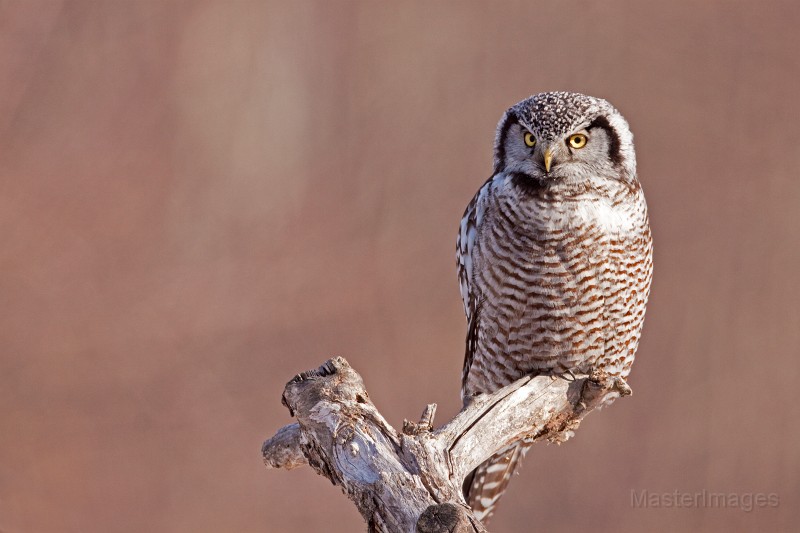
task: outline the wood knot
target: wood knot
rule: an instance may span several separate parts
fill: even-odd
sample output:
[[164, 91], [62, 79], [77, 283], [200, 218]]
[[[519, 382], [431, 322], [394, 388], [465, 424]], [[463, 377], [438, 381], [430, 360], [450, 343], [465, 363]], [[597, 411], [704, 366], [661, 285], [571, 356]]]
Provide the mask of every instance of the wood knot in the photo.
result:
[[474, 531], [466, 510], [462, 507], [453, 503], [448, 502], [441, 504], [429, 506], [420, 516], [417, 522], [416, 529], [417, 533], [466, 533]]

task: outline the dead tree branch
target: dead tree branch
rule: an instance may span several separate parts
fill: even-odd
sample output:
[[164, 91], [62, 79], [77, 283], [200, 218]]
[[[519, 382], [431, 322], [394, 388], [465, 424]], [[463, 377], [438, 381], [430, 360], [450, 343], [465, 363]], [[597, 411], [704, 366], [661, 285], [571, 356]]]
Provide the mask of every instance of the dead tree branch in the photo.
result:
[[343, 358], [338, 357], [328, 361], [319, 368], [299, 374], [286, 385], [282, 400], [298, 422], [284, 427], [263, 444], [262, 453], [267, 467], [292, 469], [305, 463], [340, 487], [357, 506], [372, 532], [486, 532], [465, 503], [461, 492], [462, 482], [468, 473], [497, 451], [519, 440], [565, 440], [588, 413], [602, 403], [631, 392], [625, 382], [599, 373], [588, 376], [555, 377], [551, 376], [526, 377], [490, 395], [478, 396], [451, 421], [437, 430], [432, 429], [435, 404], [427, 406], [419, 423], [405, 422], [402, 432], [398, 432], [388, 424], [369, 399], [361, 377]]

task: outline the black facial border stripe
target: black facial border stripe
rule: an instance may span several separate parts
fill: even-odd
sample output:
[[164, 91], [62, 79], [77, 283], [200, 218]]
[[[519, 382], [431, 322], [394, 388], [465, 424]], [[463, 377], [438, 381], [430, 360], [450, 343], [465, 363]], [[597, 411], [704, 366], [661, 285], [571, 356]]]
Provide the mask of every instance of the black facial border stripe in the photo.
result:
[[593, 128], [598, 127], [604, 129], [607, 133], [610, 139], [609, 154], [610, 159], [614, 165], [620, 165], [622, 162], [622, 156], [620, 148], [620, 139], [618, 134], [605, 116], [597, 116], [590, 124], [587, 128], [587, 131], [591, 131]]
[[497, 148], [496, 146], [494, 174], [501, 172], [506, 167], [506, 158], [505, 143], [507, 139], [508, 132], [512, 125], [518, 122], [518, 116], [513, 112], [509, 112], [500, 128], [500, 135], [497, 141]]

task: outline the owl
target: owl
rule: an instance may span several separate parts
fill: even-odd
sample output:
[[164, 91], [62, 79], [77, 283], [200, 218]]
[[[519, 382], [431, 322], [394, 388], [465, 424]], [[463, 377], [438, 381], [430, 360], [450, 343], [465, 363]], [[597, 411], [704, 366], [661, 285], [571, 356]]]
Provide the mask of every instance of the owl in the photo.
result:
[[[652, 276], [652, 243], [645, 198], [637, 177], [633, 138], [625, 118], [605, 100], [575, 93], [552, 92], [533, 95], [508, 109], [496, 128], [493, 172], [468, 205], [461, 222], [457, 243], [458, 278], [468, 325], [461, 395], [466, 404], [473, 395], [492, 392], [526, 375], [580, 373], [600, 369], [623, 380], [628, 377], [640, 337]], [[490, 516], [529, 444], [522, 442], [495, 454], [469, 475], [464, 484], [464, 495], [477, 517], [484, 521]]]

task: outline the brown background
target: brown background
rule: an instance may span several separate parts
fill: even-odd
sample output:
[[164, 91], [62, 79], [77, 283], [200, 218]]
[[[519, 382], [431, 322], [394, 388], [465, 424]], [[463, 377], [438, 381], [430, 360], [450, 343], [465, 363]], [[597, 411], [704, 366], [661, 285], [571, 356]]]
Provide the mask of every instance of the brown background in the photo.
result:
[[[634, 396], [588, 418], [575, 439], [562, 446], [536, 446], [502, 504], [492, 531], [791, 530], [800, 522], [800, 409], [796, 398], [800, 375], [800, 156], [798, 126], [800, 115], [800, 9], [796, 2], [445, 2], [26, 1], [0, 1], [0, 532], [270, 532], [363, 530], [359, 515], [335, 487], [308, 470], [265, 471], [259, 458], [260, 443], [291, 418], [278, 401], [285, 380], [335, 354], [345, 355], [363, 375], [373, 399], [394, 425], [418, 414], [426, 402], [439, 402], [439, 423], [456, 413], [465, 327], [454, 270], [454, 239], [463, 208], [489, 172], [494, 126], [506, 107], [536, 91], [566, 89], [607, 97], [632, 123], [656, 243], [655, 283], [633, 378]], [[747, 512], [734, 509], [632, 509], [631, 490], [778, 493], [781, 506]]]

